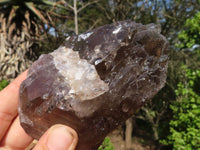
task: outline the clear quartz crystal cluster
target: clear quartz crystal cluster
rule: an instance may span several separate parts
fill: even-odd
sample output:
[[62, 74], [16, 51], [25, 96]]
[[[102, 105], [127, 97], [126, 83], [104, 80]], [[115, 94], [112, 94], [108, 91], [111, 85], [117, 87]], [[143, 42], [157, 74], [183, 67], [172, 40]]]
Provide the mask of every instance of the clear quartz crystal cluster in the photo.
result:
[[[53, 56], [55, 66], [59, 71], [60, 74], [65, 77], [65, 79], [69, 85], [70, 89], [70, 91], [65, 95], [65, 99], [67, 100], [71, 98], [81, 100], [89, 100], [98, 96], [108, 91], [108, 84], [101, 80], [96, 70], [94, 65], [91, 64], [86, 60], [79, 57], [78, 51], [73, 51], [72, 49], [64, 47], [60, 47], [58, 50], [50, 54]], [[66, 91], [62, 91], [63, 93]]]
[[165, 38], [160, 33], [160, 28], [154, 24], [144, 25], [130, 21], [122, 21], [110, 25], [106, 25], [82, 34], [69, 37], [66, 39], [65, 43], [52, 53], [43, 55], [30, 67], [27, 79], [21, 84], [20, 93], [19, 112], [21, 125], [27, 133], [35, 139], [39, 139], [44, 132], [51, 126], [55, 124], [64, 124], [69, 126], [77, 131], [79, 138], [77, 150], [96, 150], [103, 140], [106, 135], [120, 125], [157, 93], [165, 85], [168, 58], [167, 54], [167, 43]]

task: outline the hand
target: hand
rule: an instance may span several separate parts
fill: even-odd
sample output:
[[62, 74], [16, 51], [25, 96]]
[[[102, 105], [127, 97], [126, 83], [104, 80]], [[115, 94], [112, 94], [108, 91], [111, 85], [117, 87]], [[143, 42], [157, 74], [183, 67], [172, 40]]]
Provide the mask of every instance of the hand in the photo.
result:
[[[32, 141], [33, 140], [30, 136], [26, 134], [22, 127], [20, 125], [18, 113], [17, 109], [18, 107], [19, 93], [19, 89], [21, 82], [25, 79], [27, 75], [27, 71], [25, 71], [4, 89], [0, 92], [0, 149], [17, 150], [22, 150], [26, 148]], [[63, 125], [58, 125], [53, 126], [47, 131], [45, 133], [40, 139], [37, 144], [34, 148], [34, 150], [75, 150], [75, 149], [78, 139], [77, 133], [71, 128]]]

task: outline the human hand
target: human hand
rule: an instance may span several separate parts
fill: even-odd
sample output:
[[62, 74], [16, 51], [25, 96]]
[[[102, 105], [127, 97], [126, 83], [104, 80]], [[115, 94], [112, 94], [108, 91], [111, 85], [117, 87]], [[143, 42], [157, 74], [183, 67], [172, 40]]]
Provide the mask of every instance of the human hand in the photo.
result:
[[[21, 82], [25, 79], [27, 75], [27, 71], [25, 71], [5, 88], [0, 93], [0, 150], [4, 149], [13, 150], [21, 150], [25, 149], [33, 140], [29, 135], [28, 136], [20, 125], [18, 113], [17, 109], [18, 107], [19, 94], [19, 90]], [[75, 150], [75, 149], [78, 139], [77, 133], [71, 128], [70, 127], [58, 124], [53, 126], [45, 132], [46, 133], [42, 136], [33, 150]]]

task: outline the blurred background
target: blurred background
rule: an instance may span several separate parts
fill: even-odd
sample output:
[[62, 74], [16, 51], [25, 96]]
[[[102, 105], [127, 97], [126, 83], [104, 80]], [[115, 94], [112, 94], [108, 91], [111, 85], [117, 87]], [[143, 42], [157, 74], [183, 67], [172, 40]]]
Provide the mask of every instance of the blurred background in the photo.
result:
[[200, 0], [20, 0], [0, 0], [0, 90], [2, 89], [19, 74], [25, 70], [42, 54], [53, 51], [61, 45], [68, 36], [81, 33], [103, 25], [108, 24], [122, 20], [131, 20], [142, 24], [154, 23], [160, 25], [162, 30], [161, 33], [169, 40], [169, 61], [167, 82], [164, 88], [147, 104], [123, 125], [109, 135], [104, 141], [99, 150], [170, 150], [196, 150], [200, 149], [200, 57]]

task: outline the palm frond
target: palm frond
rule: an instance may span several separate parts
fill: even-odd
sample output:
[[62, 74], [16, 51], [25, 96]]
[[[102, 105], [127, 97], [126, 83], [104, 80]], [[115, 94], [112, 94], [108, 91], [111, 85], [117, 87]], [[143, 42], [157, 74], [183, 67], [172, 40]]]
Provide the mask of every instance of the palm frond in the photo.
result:
[[56, 7], [64, 9], [65, 9], [67, 8], [63, 6], [58, 3], [62, 1], [60, 1], [55, 3], [56, 2], [51, 2], [47, 0], [40, 0], [40, 2], [46, 5], [53, 6], [51, 7]]
[[30, 2], [26, 2], [25, 5], [37, 16], [40, 20], [46, 24], [48, 24], [48, 22], [42, 14], [41, 14], [39, 10], [38, 10], [34, 7], [34, 3]]
[[7, 4], [12, 2], [12, 0], [0, 0], [0, 6]]
[[12, 20], [15, 13], [15, 9], [13, 8], [12, 7], [8, 17], [7, 26], [9, 26], [10, 25]]

